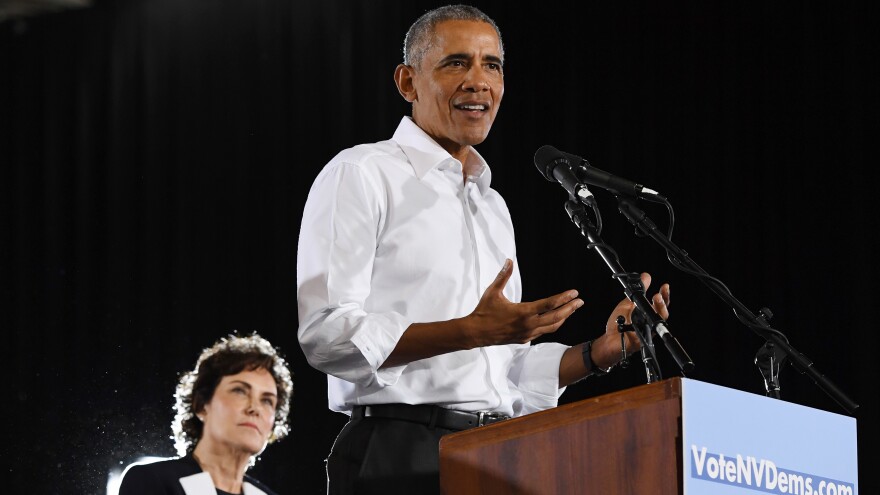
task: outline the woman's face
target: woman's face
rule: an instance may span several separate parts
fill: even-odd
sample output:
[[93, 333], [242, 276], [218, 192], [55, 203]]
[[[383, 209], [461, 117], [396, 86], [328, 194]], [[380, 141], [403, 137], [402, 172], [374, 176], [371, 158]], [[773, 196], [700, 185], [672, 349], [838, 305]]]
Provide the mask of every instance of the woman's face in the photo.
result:
[[273, 429], [277, 402], [277, 387], [274, 379], [268, 370], [262, 369], [241, 372], [237, 374], [224, 376], [218, 385], [211, 400], [205, 406], [201, 414], [204, 427], [200, 443], [204, 441], [215, 447], [224, 446], [234, 451], [244, 451], [251, 455], [257, 454], [264, 448]]

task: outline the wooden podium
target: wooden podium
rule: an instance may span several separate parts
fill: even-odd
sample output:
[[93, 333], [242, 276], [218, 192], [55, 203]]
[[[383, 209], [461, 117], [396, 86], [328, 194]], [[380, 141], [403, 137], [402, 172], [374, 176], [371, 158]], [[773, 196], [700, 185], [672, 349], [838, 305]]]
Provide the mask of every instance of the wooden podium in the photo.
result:
[[445, 436], [440, 443], [441, 492], [446, 495], [495, 494], [549, 495], [554, 494], [680, 494], [682, 485], [681, 420], [681, 379], [674, 378], [636, 387], [475, 429]]
[[441, 492], [447, 495], [494, 494], [547, 495], [559, 494], [656, 495], [747, 495], [762, 493], [858, 495], [856, 422], [854, 418], [686, 378], [672, 378], [443, 437], [440, 442]]

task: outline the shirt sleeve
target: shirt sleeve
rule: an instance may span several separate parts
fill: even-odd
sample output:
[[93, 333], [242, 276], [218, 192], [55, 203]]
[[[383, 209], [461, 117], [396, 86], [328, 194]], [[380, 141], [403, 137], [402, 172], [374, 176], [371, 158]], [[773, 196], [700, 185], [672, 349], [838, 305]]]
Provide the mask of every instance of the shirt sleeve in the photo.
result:
[[534, 345], [520, 345], [514, 351], [514, 355], [508, 377], [512, 386], [518, 390], [522, 396], [522, 402], [515, 407], [514, 415], [519, 416], [551, 408], [557, 406], [559, 397], [565, 391], [565, 387], [559, 388], [559, 368], [562, 357], [569, 346], [558, 343], [543, 343]]
[[402, 335], [412, 322], [397, 312], [369, 313], [364, 308], [371, 291], [371, 279], [378, 238], [386, 205], [383, 188], [357, 165], [343, 162], [331, 162], [319, 175], [311, 189], [304, 210], [297, 253], [297, 294], [300, 326], [298, 332], [299, 342], [309, 363], [317, 369], [347, 381], [365, 386], [385, 386], [395, 384], [406, 365], [379, 369], [394, 349]]

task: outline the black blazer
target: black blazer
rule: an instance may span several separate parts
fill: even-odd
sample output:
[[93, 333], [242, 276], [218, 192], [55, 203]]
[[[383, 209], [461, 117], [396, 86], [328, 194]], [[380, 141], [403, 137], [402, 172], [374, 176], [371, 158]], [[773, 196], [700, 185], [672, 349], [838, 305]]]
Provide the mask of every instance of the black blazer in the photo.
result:
[[[208, 473], [204, 472], [192, 456], [190, 456], [145, 464], [135, 464], [128, 467], [124, 472], [118, 495], [216, 495], [216, 490]], [[277, 495], [273, 491], [252, 477], [245, 475], [244, 480], [244, 495]]]

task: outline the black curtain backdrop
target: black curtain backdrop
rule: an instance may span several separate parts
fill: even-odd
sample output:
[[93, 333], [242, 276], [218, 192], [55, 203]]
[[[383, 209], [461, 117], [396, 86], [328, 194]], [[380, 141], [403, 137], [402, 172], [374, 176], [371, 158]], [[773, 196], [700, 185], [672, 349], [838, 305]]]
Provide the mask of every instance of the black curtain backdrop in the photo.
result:
[[[327, 411], [325, 376], [308, 366], [296, 339], [295, 258], [300, 218], [310, 183], [324, 164], [343, 147], [388, 138], [408, 108], [392, 84], [405, 30], [419, 14], [440, 3], [419, 1], [101, 0], [92, 8], [0, 23], [0, 214], [3, 363], [12, 387], [4, 402], [4, 493], [105, 493], [109, 475], [143, 455], [171, 456], [172, 393], [180, 372], [191, 368], [200, 350], [231, 331], [257, 331], [285, 351], [295, 374], [291, 437], [265, 451], [252, 473], [283, 493], [323, 493], [323, 460], [346, 417]], [[858, 404], [860, 493], [880, 493], [873, 469], [878, 433], [876, 286], [876, 138], [878, 127], [878, 40], [875, 18], [867, 3], [709, 2], [548, 2], [514, 9], [509, 2], [479, 1], [502, 28], [507, 52], [505, 100], [489, 139], [478, 148], [493, 166], [493, 186], [506, 197], [516, 226], [526, 300], [576, 287], [587, 303], [557, 334], [543, 339], [573, 344], [597, 336], [622, 292], [605, 265], [578, 234], [564, 212], [565, 191], [540, 177], [531, 159], [543, 143], [588, 157], [595, 166], [644, 183], [669, 197], [677, 212], [673, 240], [753, 311], [768, 306], [775, 315], [771, 323]], [[689, 377], [761, 395], [764, 385], [752, 361], [763, 340], [737, 321], [731, 310], [697, 279], [673, 268], [655, 242], [635, 235], [609, 195], [594, 189], [602, 207], [605, 240], [616, 249], [626, 270], [648, 272], [672, 285], [671, 328], [698, 365]], [[782, 374], [784, 400], [841, 414], [846, 412], [807, 377], [788, 367]], [[568, 388], [563, 403], [645, 383], [643, 367], [638, 364]], [[666, 209], [646, 202], [644, 211], [665, 230]], [[657, 346], [665, 377], [678, 373], [662, 346]]]

